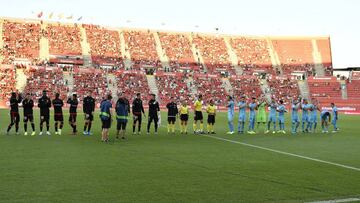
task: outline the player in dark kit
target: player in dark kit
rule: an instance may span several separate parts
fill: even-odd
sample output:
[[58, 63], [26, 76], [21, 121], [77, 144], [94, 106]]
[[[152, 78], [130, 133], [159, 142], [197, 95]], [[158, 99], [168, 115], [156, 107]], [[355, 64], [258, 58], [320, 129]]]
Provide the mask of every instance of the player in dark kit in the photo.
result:
[[62, 108], [64, 105], [63, 100], [60, 99], [60, 94], [58, 93], [56, 93], [55, 98], [52, 102], [52, 104], [54, 108], [54, 112], [55, 130], [55, 134], [57, 135], [61, 135], [62, 127], [63, 129], [64, 120]]
[[42, 135], [43, 133], [43, 124], [45, 121], [47, 130], [47, 135], [51, 135], [49, 131], [50, 125], [50, 113], [51, 101], [47, 94], [46, 90], [44, 90], [43, 93], [42, 97], [38, 100], [38, 106], [40, 109], [40, 131], [39, 135]]
[[25, 98], [22, 102], [22, 104], [24, 111], [24, 120], [23, 118], [24, 126], [24, 131], [25, 131], [24, 135], [26, 136], [28, 135], [27, 130], [27, 123], [30, 122], [31, 124], [32, 129], [32, 133], [31, 136], [35, 136], [35, 127], [33, 113], [34, 102], [33, 101], [31, 98], [31, 94], [28, 93]]
[[168, 121], [167, 132], [170, 133], [170, 129], [172, 133], [175, 133], [175, 127], [176, 117], [178, 113], [178, 110], [177, 105], [174, 101], [174, 99], [175, 98], [171, 97], [171, 100], [166, 106], [168, 110]]
[[91, 97], [91, 92], [89, 91], [87, 95], [83, 100], [83, 111], [85, 115], [85, 122], [83, 134], [86, 135], [91, 135], [91, 132], [90, 132], [92, 125], [93, 117], [93, 113], [95, 109], [95, 99]]
[[149, 112], [148, 116], [149, 116], [147, 128], [147, 134], [151, 133], [150, 132], [150, 127], [152, 122], [154, 121], [155, 130], [155, 134], [157, 134], [158, 126], [159, 116], [160, 110], [159, 103], [156, 101], [155, 96], [156, 98], [155, 94], [151, 94], [151, 98], [148, 104], [149, 106]]
[[10, 102], [10, 118], [11, 122], [8, 127], [7, 130], [7, 134], [9, 134], [9, 132], [11, 129], [14, 124], [15, 126], [16, 134], [18, 134], [20, 118], [19, 113], [19, 103], [21, 103], [22, 99], [21, 94], [18, 94], [18, 95], [14, 92], [11, 93]]
[[136, 97], [133, 101], [132, 105], [133, 121], [133, 134], [135, 134], [136, 123], [138, 123], [138, 134], [140, 134], [141, 128], [142, 116], [142, 112], [145, 118], [146, 117], [145, 114], [141, 97], [140, 93], [137, 93]]
[[72, 98], [68, 98], [67, 102], [70, 106], [69, 111], [70, 114], [69, 119], [69, 123], [73, 129], [73, 135], [76, 135], [77, 131], [76, 127], [77, 110], [78, 102], [77, 95], [75, 94], [73, 94]]

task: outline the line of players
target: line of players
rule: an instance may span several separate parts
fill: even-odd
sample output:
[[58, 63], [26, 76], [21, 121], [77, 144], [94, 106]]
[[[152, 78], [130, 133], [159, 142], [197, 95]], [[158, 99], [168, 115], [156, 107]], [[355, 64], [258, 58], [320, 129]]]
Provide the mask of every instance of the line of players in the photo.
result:
[[[255, 134], [255, 124], [257, 121], [257, 130], [266, 125], [265, 134], [270, 132], [272, 123], [273, 127], [272, 133], [276, 133], [276, 121], [278, 121], [279, 127], [279, 133], [285, 133], [285, 114], [287, 111], [281, 99], [278, 104], [273, 97], [269, 103], [262, 97], [257, 100], [253, 98], [248, 103], [243, 95], [237, 105], [239, 109], [238, 126], [238, 133], [243, 135], [245, 126], [247, 109], [249, 109], [249, 119], [248, 134]], [[317, 125], [319, 106], [316, 100], [310, 105], [306, 99], [294, 99], [291, 108], [292, 128], [291, 133], [296, 133], [300, 124], [298, 111], [302, 109], [302, 132], [315, 132]], [[50, 135], [49, 127], [50, 113], [51, 105], [54, 109], [55, 133], [61, 135], [64, 122], [64, 118], [62, 108], [64, 104], [57, 92], [54, 100], [50, 101], [46, 91], [43, 91], [43, 95], [38, 101], [38, 106], [40, 109], [40, 135], [43, 135], [43, 124], [46, 123], [46, 134]], [[24, 109], [24, 127], [25, 135], [27, 135], [27, 123], [31, 123], [32, 131], [31, 135], [35, 136], [35, 129], [33, 113], [34, 103], [29, 93], [23, 100], [21, 94], [12, 93], [10, 100], [10, 114], [11, 122], [8, 127], [7, 134], [15, 124], [16, 133], [18, 133], [20, 117], [19, 114], [19, 105], [21, 102]], [[190, 107], [183, 100], [179, 110], [173, 98], [166, 106], [168, 110], [168, 133], [175, 133], [175, 125], [177, 116], [180, 116], [180, 133], [187, 133], [187, 124], [189, 117], [189, 111]], [[117, 123], [117, 137], [125, 138], [125, 133], [126, 127], [130, 113], [130, 103], [120, 92], [118, 101], [116, 103], [115, 112]], [[112, 100], [111, 95], [107, 95], [100, 105], [100, 118], [102, 122], [102, 140], [107, 142], [112, 120], [111, 114]], [[91, 92], [89, 92], [83, 101], [83, 111], [85, 115], [84, 135], [91, 135], [92, 122], [94, 118], [93, 114], [95, 109], [95, 99], [91, 97]], [[140, 93], [138, 93], [132, 103], [133, 127], [133, 134], [136, 134], [136, 126], [138, 135], [141, 131], [142, 115], [146, 117], [143, 106]], [[155, 134], [157, 134], [159, 119], [160, 121], [160, 107], [153, 93], [149, 102], [149, 107], [147, 131], [149, 135], [152, 122], [154, 122]], [[193, 127], [194, 133], [204, 133], [203, 124], [203, 106], [202, 95], [198, 95], [198, 97], [194, 104], [194, 122]], [[76, 93], [66, 101], [70, 105], [69, 112], [69, 123], [73, 130], [73, 134], [77, 134], [77, 126], [76, 122], [78, 101]], [[216, 107], [211, 99], [206, 109], [208, 115], [207, 126], [207, 132], [215, 134], [214, 129], [216, 111]], [[229, 95], [227, 104], [228, 110], [228, 123], [230, 131], [227, 134], [234, 134], [233, 120], [235, 115], [235, 100]], [[331, 115], [327, 110], [323, 110], [320, 115], [322, 123], [323, 132], [328, 132], [328, 124], [331, 119]], [[333, 118], [332, 123], [334, 127], [334, 132], [338, 131], [337, 124], [338, 115], [336, 106], [332, 103]], [[269, 120], [266, 119], [266, 107], [269, 107]]]
[[[265, 135], [271, 131], [271, 124], [273, 124], [272, 133], [276, 133], [277, 123], [278, 121], [279, 128], [278, 133], [286, 133], [285, 128], [285, 115], [288, 111], [286, 109], [283, 101], [281, 99], [278, 103], [273, 97], [269, 103], [263, 96], [258, 99], [252, 98], [250, 102], [246, 102], [246, 97], [243, 95], [237, 105], [239, 110], [238, 123], [238, 134], [242, 134], [244, 133], [246, 118], [246, 111], [249, 110], [249, 116], [248, 134], [256, 134], [255, 129], [255, 123], [257, 123], [257, 130], [261, 130], [262, 124], [266, 128], [264, 131]], [[321, 112], [320, 115], [322, 130], [323, 134], [328, 132], [330, 120], [333, 127], [333, 132], [337, 132], [338, 130], [337, 124], [338, 116], [337, 108], [334, 103], [331, 103], [333, 117], [331, 121], [331, 113], [327, 110], [320, 110], [319, 103], [317, 100], [313, 99], [313, 104], [309, 103], [307, 99], [298, 98], [292, 101], [291, 110], [291, 133], [296, 134], [301, 123], [301, 128], [303, 133], [312, 132], [316, 131], [318, 120], [318, 112]], [[228, 134], [234, 134], [234, 129], [233, 122], [235, 114], [235, 101], [230, 95], [228, 98], [228, 120], [229, 130]], [[269, 108], [269, 118], [266, 120], [266, 108]], [[300, 109], [302, 113], [301, 121], [299, 118], [299, 113]]]
[[[116, 104], [114, 113], [112, 113], [112, 108], [111, 95], [108, 95], [105, 100], [102, 101], [100, 107], [100, 117], [102, 124], [102, 141], [107, 142], [109, 139], [109, 129], [111, 128], [112, 118], [113, 118], [112, 114], [116, 114], [117, 126], [117, 133], [116, 138], [120, 138], [125, 139], [126, 128], [130, 112], [130, 105], [128, 100], [120, 93], [118, 96], [119, 98]], [[168, 121], [167, 130], [168, 133], [175, 133], [175, 126], [177, 117], [180, 117], [180, 134], [187, 134], [187, 125], [189, 118], [189, 114], [190, 108], [184, 100], [179, 107], [179, 109], [173, 97], [171, 97], [170, 102], [166, 105], [167, 111], [167, 123]], [[133, 129], [133, 134], [141, 134], [141, 129], [142, 117], [146, 117], [140, 92], [138, 93], [132, 103]], [[157, 134], [159, 123], [161, 123], [160, 108], [157, 100], [155, 94], [151, 94], [151, 98], [148, 104], [149, 108], [148, 113], [147, 134], [150, 134], [150, 129], [153, 122], [154, 124], [155, 134]], [[203, 114], [202, 112], [203, 108], [202, 95], [198, 95], [198, 98], [194, 104], [194, 125], [193, 123], [194, 134], [204, 134], [203, 123]], [[208, 115], [207, 124], [207, 133], [215, 134], [214, 128], [216, 112], [216, 107], [211, 99], [206, 109]]]
[[[130, 105], [128, 100], [120, 93], [117, 100], [114, 113], [112, 113], [112, 98], [110, 94], [101, 102], [100, 109], [100, 118], [102, 122], [102, 141], [109, 141], [109, 131], [112, 121], [112, 114], [114, 114], [117, 121], [117, 137], [125, 138], [125, 132], [130, 113]], [[38, 101], [38, 106], [40, 110], [40, 131], [39, 135], [43, 135], [43, 125], [46, 124], [46, 134], [51, 136], [50, 129], [50, 108], [54, 107], [55, 135], [61, 135], [64, 122], [63, 108], [64, 104], [60, 97], [59, 93], [55, 93], [55, 98], [51, 101], [44, 89], [42, 97]], [[20, 118], [19, 109], [19, 104], [22, 103], [24, 120], [23, 118], [25, 135], [28, 136], [27, 127], [30, 122], [32, 130], [31, 136], [35, 136], [35, 128], [33, 110], [34, 106], [34, 102], [31, 97], [31, 94], [27, 94], [23, 99], [21, 94], [13, 92], [10, 98], [10, 123], [7, 129], [7, 135], [15, 124], [16, 133], [18, 135]], [[187, 134], [187, 123], [189, 119], [189, 114], [190, 108], [184, 100], [178, 109], [175, 99], [171, 97], [171, 101], [165, 106], [168, 110], [168, 124], [167, 129], [168, 133], [175, 133], [175, 128], [176, 118], [180, 117], [180, 134]], [[146, 117], [140, 93], [138, 93], [132, 103], [133, 127], [133, 134], [141, 134], [142, 115]], [[91, 131], [92, 123], [94, 118], [93, 114], [95, 109], [95, 99], [91, 97], [91, 92], [89, 92], [83, 101], [83, 111], [85, 115], [84, 135], [91, 135]], [[147, 134], [150, 133], [151, 124], [154, 123], [155, 133], [157, 135], [158, 126], [160, 119], [160, 106], [153, 93], [149, 102], [148, 122], [147, 127]], [[194, 133], [204, 133], [203, 126], [203, 116], [202, 112], [203, 108], [202, 95], [199, 95], [194, 105]], [[78, 101], [77, 95], [74, 94], [66, 100], [69, 105], [69, 123], [73, 130], [73, 135], [77, 134], [77, 124], [76, 124]], [[216, 111], [216, 107], [211, 99], [206, 109], [208, 115], [207, 126], [208, 133], [215, 134], [214, 129]], [[199, 122], [199, 127], [196, 126]]]
[[[35, 128], [33, 110], [34, 106], [34, 102], [31, 97], [31, 94], [26, 94], [25, 98], [22, 98], [22, 95], [17, 93], [13, 92], [10, 98], [10, 123], [7, 129], [7, 135], [15, 124], [16, 135], [17, 133], [18, 135], [20, 118], [19, 109], [19, 105], [21, 102], [23, 109], [24, 136], [28, 136], [27, 127], [30, 122], [32, 130], [31, 136], [35, 136]], [[64, 115], [62, 110], [64, 103], [62, 99], [60, 99], [60, 94], [58, 93], [55, 94], [55, 99], [51, 100], [47, 95], [47, 91], [43, 90], [42, 96], [38, 101], [38, 106], [40, 110], [40, 131], [39, 135], [43, 135], [43, 127], [45, 122], [46, 128], [46, 134], [51, 136], [50, 129], [50, 108], [54, 107], [55, 135], [61, 135], [64, 122]], [[95, 99], [91, 97], [91, 93], [90, 91], [83, 101], [83, 111], [85, 115], [84, 135], [91, 135], [90, 131], [92, 126], [93, 115], [95, 108]], [[79, 102], [76, 94], [74, 94], [68, 98], [67, 102], [69, 105], [69, 123], [72, 128], [73, 135], [77, 133], [77, 126], [76, 122], [77, 114], [77, 109]]]

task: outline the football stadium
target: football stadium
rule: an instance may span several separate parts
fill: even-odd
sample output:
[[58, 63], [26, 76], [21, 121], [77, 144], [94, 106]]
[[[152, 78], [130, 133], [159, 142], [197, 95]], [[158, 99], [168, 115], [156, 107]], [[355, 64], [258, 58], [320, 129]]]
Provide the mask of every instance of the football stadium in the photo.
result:
[[162, 0], [129, 2], [106, 0], [101, 2], [75, 1], [3, 1], [0, 16], [0, 202], [324, 202], [360, 202], [360, 196], [360, 64], [359, 55], [360, 31], [356, 26], [360, 4], [356, 1], [266, 1], [174, 1], [170, 3]]

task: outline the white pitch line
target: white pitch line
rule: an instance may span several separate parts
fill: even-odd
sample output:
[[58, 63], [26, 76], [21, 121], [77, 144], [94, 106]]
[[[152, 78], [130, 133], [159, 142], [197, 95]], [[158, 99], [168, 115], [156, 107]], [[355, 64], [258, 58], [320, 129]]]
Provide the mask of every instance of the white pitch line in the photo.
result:
[[360, 198], [348, 198], [344, 199], [340, 199], [328, 200], [319, 201], [307, 202], [308, 203], [340, 203], [351, 202], [360, 201]]
[[313, 161], [323, 163], [340, 167], [353, 170], [358, 171], [360, 172], [360, 168], [352, 167], [354, 166], [349, 166], [332, 162], [309, 157], [304, 156], [296, 154], [286, 152], [273, 149], [259, 146], [246, 143], [228, 139], [218, 137], [209, 135], [203, 135], [203, 136], [215, 139], [233, 143], [242, 145], [250, 147], [264, 150], [273, 152], [290, 156], [296, 157]]

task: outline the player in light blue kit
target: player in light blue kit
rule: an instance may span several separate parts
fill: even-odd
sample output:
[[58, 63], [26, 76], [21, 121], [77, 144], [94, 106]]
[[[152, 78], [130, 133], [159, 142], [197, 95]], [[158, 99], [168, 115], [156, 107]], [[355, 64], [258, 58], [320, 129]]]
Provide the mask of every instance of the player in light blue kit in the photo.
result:
[[319, 102], [317, 100], [313, 99], [313, 103], [310, 110], [310, 125], [308, 130], [311, 132], [315, 133], [317, 125], [318, 115], [318, 110], [320, 113]]
[[276, 103], [275, 98], [272, 98], [271, 102], [269, 104], [270, 111], [269, 114], [269, 118], [267, 126], [267, 131], [266, 129], [265, 134], [269, 133], [270, 130], [270, 126], [272, 122], [273, 124], [273, 133], [275, 133], [276, 129], [276, 117], [278, 104]]
[[279, 100], [280, 104], [277, 109], [278, 113], [279, 111], [278, 116], [279, 125], [280, 131], [279, 129], [278, 133], [282, 133], [284, 134], [286, 133], [285, 128], [285, 112], [287, 112], [286, 108], [285, 108], [283, 100]]
[[239, 109], [238, 126], [238, 134], [242, 134], [244, 133], [244, 129], [246, 118], [246, 114], [247, 102], [246, 104], [245, 96], [242, 96], [239, 103], [238, 104]]
[[228, 96], [228, 105], [227, 103], [228, 111], [228, 120], [229, 132], [226, 133], [228, 134], [232, 134], [234, 133], [233, 118], [234, 118], [235, 104], [233, 99], [232, 96]]
[[331, 120], [331, 116], [330, 112], [327, 111], [329, 110], [323, 110], [320, 115], [321, 119], [322, 133], [328, 133], [328, 126]]
[[257, 106], [256, 102], [256, 98], [252, 98], [252, 100], [250, 104], [248, 106], [250, 110], [249, 117], [249, 125], [248, 132], [246, 133], [252, 134], [256, 134], [256, 132], [254, 131], [256, 115], [256, 110]]
[[292, 131], [291, 131], [293, 134], [297, 133], [297, 129], [298, 129], [300, 123], [299, 120], [298, 111], [300, 107], [300, 105], [299, 100], [295, 99], [294, 101], [293, 99], [291, 110], [292, 108], [292, 116], [291, 114], [292, 120]]
[[338, 115], [338, 111], [337, 108], [334, 103], [331, 103], [333, 117], [332, 122], [333, 128], [334, 128], [332, 132], [335, 133], [339, 130], [337, 126]]
[[307, 99], [303, 99], [303, 103], [301, 104], [302, 114], [302, 131], [303, 133], [308, 132], [309, 123], [310, 123], [309, 117], [309, 113], [310, 105], [308, 103]]

